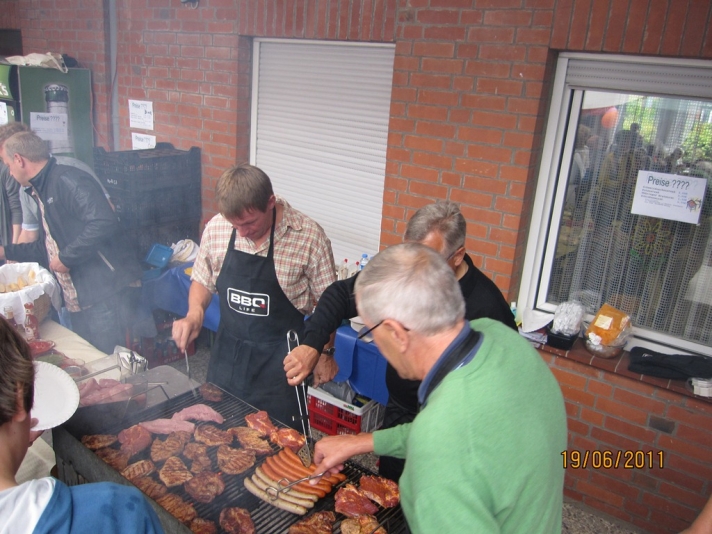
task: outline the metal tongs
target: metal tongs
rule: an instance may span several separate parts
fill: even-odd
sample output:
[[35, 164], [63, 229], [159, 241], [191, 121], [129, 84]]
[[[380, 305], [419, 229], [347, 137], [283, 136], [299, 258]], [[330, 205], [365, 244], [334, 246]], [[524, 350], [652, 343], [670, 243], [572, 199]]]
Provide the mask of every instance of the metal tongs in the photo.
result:
[[291, 482], [286, 478], [281, 478], [277, 483], [279, 487], [277, 488], [270, 486], [266, 487], [265, 491], [270, 497], [273, 502], [278, 499], [280, 493], [288, 493], [292, 487], [302, 482], [323, 476], [327, 472], [323, 472], [319, 474], [313, 474], [296, 480]]
[[[309, 467], [312, 462], [312, 456], [311, 445], [313, 441], [312, 432], [309, 420], [307, 396], [307, 387], [304, 380], [297, 387], [295, 385], [303, 434], [305, 437], [305, 444], [296, 452], [305, 467]], [[298, 333], [294, 330], [288, 330], [287, 335], [288, 354], [299, 345]]]

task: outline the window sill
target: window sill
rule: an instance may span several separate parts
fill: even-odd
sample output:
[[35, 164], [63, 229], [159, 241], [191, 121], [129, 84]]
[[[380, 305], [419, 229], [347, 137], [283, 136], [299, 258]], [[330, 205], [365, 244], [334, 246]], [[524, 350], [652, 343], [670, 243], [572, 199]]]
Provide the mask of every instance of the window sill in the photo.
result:
[[545, 345], [540, 345], [539, 350], [556, 356], [566, 358], [605, 371], [634, 380], [639, 381], [689, 397], [712, 404], [712, 398], [696, 395], [686, 387], [686, 381], [682, 380], [664, 379], [632, 372], [628, 370], [629, 362], [629, 352], [625, 351], [618, 357], [607, 359], [594, 356], [586, 350], [582, 339], [578, 338], [571, 349], [566, 351]]

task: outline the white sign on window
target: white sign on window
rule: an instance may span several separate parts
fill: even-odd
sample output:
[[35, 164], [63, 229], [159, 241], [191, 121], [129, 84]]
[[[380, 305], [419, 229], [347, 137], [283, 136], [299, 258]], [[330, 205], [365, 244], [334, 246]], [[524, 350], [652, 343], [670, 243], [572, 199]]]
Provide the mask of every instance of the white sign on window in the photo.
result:
[[149, 101], [145, 101], [129, 100], [130, 127], [134, 128], [150, 130], [154, 130], [153, 111], [153, 104]]
[[151, 135], [132, 132], [132, 149], [135, 150], [146, 149], [150, 149], [155, 148], [156, 144], [156, 136]]
[[41, 138], [48, 141], [64, 141], [68, 140], [68, 115], [61, 113], [49, 113], [31, 112], [30, 117], [30, 128]]
[[687, 223], [698, 224], [707, 183], [706, 178], [693, 177], [641, 170], [638, 173], [631, 213]]
[[8, 123], [8, 117], [7, 106], [5, 102], [0, 102], [0, 125], [4, 125]]

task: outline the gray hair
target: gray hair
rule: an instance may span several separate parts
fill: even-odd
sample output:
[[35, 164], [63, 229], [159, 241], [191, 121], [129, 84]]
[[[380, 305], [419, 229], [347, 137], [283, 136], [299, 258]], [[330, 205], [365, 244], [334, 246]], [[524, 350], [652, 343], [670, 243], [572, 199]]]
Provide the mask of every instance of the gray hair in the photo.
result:
[[20, 132], [13, 135], [5, 141], [4, 147], [7, 157], [12, 159], [16, 153], [31, 162], [35, 163], [48, 160], [50, 158], [50, 154], [47, 142], [31, 131]]
[[454, 326], [464, 318], [465, 306], [461, 290], [452, 270], [441, 255], [426, 246], [415, 243], [406, 243], [390, 247], [377, 254], [367, 265], [357, 278], [355, 286], [359, 314], [375, 324], [385, 319], [394, 319], [410, 329], [425, 335], [432, 335]]
[[21, 132], [30, 131], [30, 127], [21, 122], [10, 122], [10, 123], [0, 126], [0, 146], [4, 145], [4, 142], [16, 133]]
[[432, 231], [438, 231], [442, 236], [445, 243], [446, 250], [440, 252], [447, 258], [465, 244], [467, 225], [464, 217], [461, 213], [458, 204], [448, 201], [443, 201], [424, 206], [418, 210], [408, 222], [405, 234], [405, 241], [412, 242], [422, 242]]

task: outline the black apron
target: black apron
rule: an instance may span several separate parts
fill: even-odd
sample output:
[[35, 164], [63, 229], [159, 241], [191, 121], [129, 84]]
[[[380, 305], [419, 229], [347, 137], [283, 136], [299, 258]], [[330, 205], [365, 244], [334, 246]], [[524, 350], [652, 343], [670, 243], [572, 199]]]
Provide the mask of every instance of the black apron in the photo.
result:
[[234, 249], [236, 230], [232, 233], [221, 271], [216, 282], [220, 305], [220, 321], [209, 364], [207, 379], [222, 388], [259, 409], [265, 410], [276, 419], [299, 430], [301, 425], [295, 387], [288, 385], [282, 362], [288, 353], [287, 332], [294, 329], [302, 339], [304, 328], [304, 315], [293, 306], [278, 283], [274, 262], [274, 234], [276, 215], [275, 208], [270, 235], [270, 243], [267, 256], [263, 257]]

